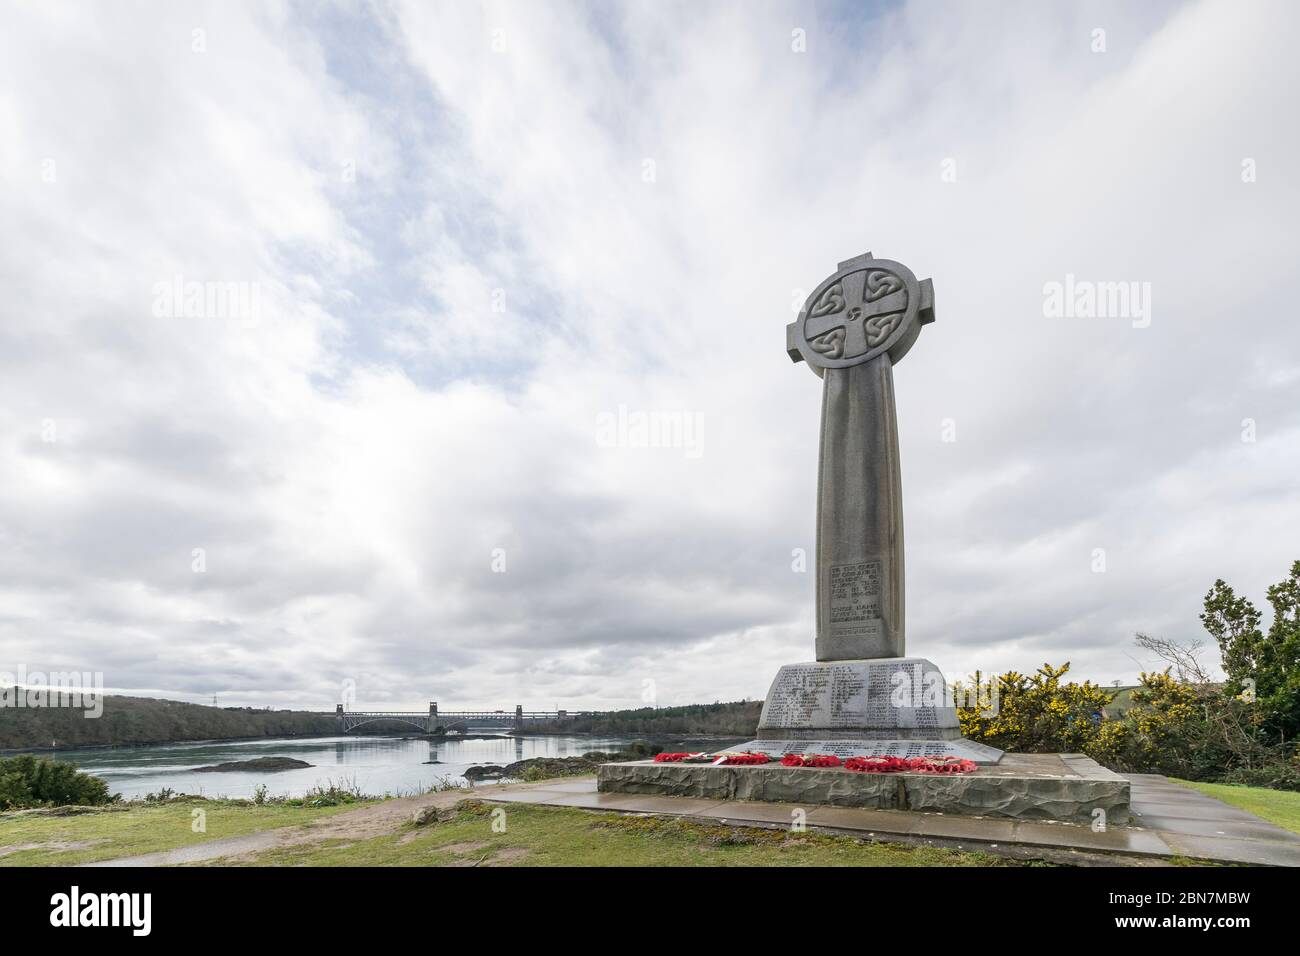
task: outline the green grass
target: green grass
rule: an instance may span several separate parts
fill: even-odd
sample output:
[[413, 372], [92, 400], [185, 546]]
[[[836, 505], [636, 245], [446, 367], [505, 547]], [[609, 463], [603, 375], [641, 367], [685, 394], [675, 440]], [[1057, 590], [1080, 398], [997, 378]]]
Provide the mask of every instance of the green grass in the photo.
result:
[[[182, 800], [163, 804], [131, 804], [125, 809], [109, 809], [69, 816], [23, 815], [0, 815], [0, 866], [65, 866], [167, 850], [211, 840], [306, 823], [348, 809], [354, 809], [358, 804], [321, 808], [268, 804], [259, 806], [231, 801]], [[194, 810], [204, 811], [206, 832], [193, 832]], [[5, 852], [14, 846], [28, 848]]]
[[[901, 844], [879, 843], [827, 833], [737, 827], [672, 819], [520, 804], [496, 804], [470, 799], [461, 801], [452, 819], [419, 826], [406, 822], [385, 835], [325, 840], [270, 848], [241, 856], [240, 865], [287, 866], [1009, 866], [1025, 864], [989, 854]], [[189, 799], [162, 804], [138, 804], [69, 816], [0, 815], [0, 866], [71, 865], [168, 850], [212, 840], [305, 824], [361, 805], [356, 803], [326, 808], [213, 800]], [[194, 833], [191, 824], [196, 809], [206, 813], [206, 833]], [[225, 865], [225, 861], [211, 860], [200, 865]]]
[[1176, 783], [1198, 790], [1210, 796], [1252, 813], [1270, 822], [1300, 834], [1300, 792], [1285, 791], [1229, 784], [1204, 783], [1175, 779]]
[[335, 840], [317, 844], [275, 848], [263, 852], [248, 865], [271, 866], [918, 866], [1005, 866], [1022, 864], [991, 855], [918, 846], [870, 843], [843, 836], [700, 824], [660, 817], [624, 816], [573, 809], [517, 804], [503, 805], [464, 801], [455, 819], [419, 827], [409, 824], [393, 834], [357, 841]]
[[1121, 716], [1133, 707], [1132, 692], [1138, 687], [1109, 688], [1102, 689], [1114, 692], [1114, 696], [1110, 704], [1106, 706], [1107, 713], [1114, 717]]

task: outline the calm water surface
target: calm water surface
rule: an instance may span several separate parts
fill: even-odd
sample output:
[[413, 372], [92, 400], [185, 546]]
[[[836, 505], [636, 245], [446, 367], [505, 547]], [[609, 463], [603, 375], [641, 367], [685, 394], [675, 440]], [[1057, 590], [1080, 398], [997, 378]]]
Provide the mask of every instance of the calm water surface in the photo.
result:
[[[271, 795], [301, 796], [309, 789], [331, 783], [356, 784], [367, 794], [406, 793], [425, 788], [443, 779], [462, 782], [464, 769], [477, 764], [505, 764], [526, 758], [575, 756], [592, 750], [618, 750], [634, 738], [548, 736], [489, 739], [432, 741], [406, 738], [340, 736], [331, 738], [283, 739], [60, 751], [56, 758], [76, 763], [81, 769], [107, 780], [111, 790], [130, 800], [169, 786], [176, 792], [209, 796], [250, 797], [258, 784], [266, 784]], [[195, 773], [197, 767], [260, 757], [289, 757], [308, 762], [312, 767], [278, 772], [247, 772]]]

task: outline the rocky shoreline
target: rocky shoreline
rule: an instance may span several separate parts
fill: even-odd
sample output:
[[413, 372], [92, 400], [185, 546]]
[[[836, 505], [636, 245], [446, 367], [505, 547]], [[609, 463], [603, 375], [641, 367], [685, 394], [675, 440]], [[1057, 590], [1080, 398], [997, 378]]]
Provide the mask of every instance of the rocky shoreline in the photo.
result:
[[579, 756], [529, 758], [504, 765], [491, 764], [471, 766], [462, 774], [470, 784], [487, 781], [544, 779], [558, 777], [594, 774], [598, 766], [604, 763], [644, 760], [667, 750], [683, 750], [687, 751], [724, 749], [748, 738], [739, 737], [717, 738], [674, 738], [652, 742], [638, 741], [617, 752], [590, 751]]

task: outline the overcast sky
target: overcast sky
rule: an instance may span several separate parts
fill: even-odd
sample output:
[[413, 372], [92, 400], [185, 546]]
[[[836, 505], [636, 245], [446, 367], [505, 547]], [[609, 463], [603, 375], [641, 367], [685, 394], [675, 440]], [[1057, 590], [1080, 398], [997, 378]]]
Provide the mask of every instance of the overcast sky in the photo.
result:
[[[88, 669], [122, 692], [236, 704], [330, 708], [350, 680], [358, 707], [606, 708], [762, 697], [780, 664], [813, 659], [813, 575], [797, 557], [813, 553], [820, 380], [785, 355], [785, 329], [805, 295], [843, 260], [870, 250], [934, 279], [938, 317], [895, 371], [906, 527], [907, 649], [955, 675], [1071, 661], [1077, 677], [1131, 682], [1143, 664], [1133, 632], [1195, 639], [1202, 595], [1221, 576], [1257, 602], [1300, 553], [1299, 129], [1300, 6], [1283, 3], [702, 3], [120, 4], [3, 2], [0, 25], [0, 671]], [[1143, 310], [1104, 316], [1051, 314], [1045, 290], [1067, 278], [1150, 290]], [[637, 415], [675, 415], [691, 428], [673, 447], [637, 448]], [[220, 283], [242, 283], [246, 308], [221, 308]], [[197, 308], [167, 300], [188, 283], [202, 292]]]

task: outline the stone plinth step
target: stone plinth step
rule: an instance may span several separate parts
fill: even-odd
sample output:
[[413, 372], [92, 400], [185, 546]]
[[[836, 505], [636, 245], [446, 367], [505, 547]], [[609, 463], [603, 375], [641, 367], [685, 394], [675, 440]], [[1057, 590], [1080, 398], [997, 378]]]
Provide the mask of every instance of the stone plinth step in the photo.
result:
[[1053, 820], [1092, 824], [1102, 819], [1107, 826], [1130, 822], [1130, 781], [1079, 755], [1039, 755], [1006, 755], [996, 766], [982, 766], [972, 773], [949, 775], [914, 773], [860, 773], [837, 768], [789, 768], [774, 764], [758, 766], [723, 766], [645, 761], [603, 764], [597, 770], [597, 786], [601, 793], [645, 794], [892, 810], [923, 811], [1032, 820]]

